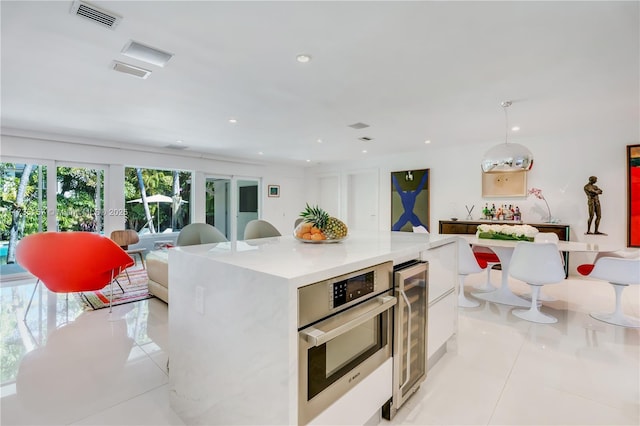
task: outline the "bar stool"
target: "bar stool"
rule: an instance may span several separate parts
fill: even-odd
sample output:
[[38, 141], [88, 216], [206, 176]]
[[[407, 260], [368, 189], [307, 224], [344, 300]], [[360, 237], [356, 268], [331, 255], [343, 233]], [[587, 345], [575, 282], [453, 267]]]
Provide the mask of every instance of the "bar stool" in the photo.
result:
[[578, 272], [588, 277], [600, 279], [608, 281], [613, 287], [616, 295], [615, 308], [614, 312], [608, 313], [590, 313], [590, 316], [600, 321], [624, 327], [640, 328], [640, 318], [630, 316], [623, 313], [622, 306], [622, 293], [628, 285], [640, 285], [640, 258], [625, 258], [613, 253], [603, 253], [601, 257], [596, 257], [595, 264], [587, 264], [578, 266]]

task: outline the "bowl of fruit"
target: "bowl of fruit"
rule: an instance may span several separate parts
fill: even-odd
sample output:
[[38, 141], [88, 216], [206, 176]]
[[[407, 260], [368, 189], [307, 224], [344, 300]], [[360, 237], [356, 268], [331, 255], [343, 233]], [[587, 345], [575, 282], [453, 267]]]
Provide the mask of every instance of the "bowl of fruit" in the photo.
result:
[[335, 243], [344, 240], [347, 236], [348, 229], [345, 223], [338, 219], [329, 215], [327, 212], [317, 206], [312, 207], [307, 204], [305, 210], [300, 213], [300, 216], [303, 220], [294, 228], [294, 237], [298, 240], [307, 243]]

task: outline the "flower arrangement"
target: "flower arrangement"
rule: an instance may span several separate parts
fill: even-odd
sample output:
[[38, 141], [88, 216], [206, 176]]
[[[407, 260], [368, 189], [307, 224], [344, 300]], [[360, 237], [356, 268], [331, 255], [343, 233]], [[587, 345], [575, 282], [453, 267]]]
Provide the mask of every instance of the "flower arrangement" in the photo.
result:
[[552, 222], [552, 217], [550, 212], [550, 208], [547, 201], [542, 193], [542, 190], [538, 188], [530, 188], [528, 192], [529, 195], [534, 195], [535, 197], [544, 201], [546, 205], [548, 211], [548, 215], [547, 222], [550, 223]]
[[508, 225], [486, 224], [482, 224], [478, 226], [476, 234], [478, 238], [489, 239], [514, 240], [523, 241], [533, 241], [536, 234], [539, 232], [538, 229], [529, 225]]

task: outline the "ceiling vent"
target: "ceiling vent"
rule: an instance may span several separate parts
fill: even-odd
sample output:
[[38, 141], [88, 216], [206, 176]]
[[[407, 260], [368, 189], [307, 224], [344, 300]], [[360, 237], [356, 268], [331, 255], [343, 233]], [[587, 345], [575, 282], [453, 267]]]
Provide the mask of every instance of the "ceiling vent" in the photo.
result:
[[117, 26], [122, 19], [122, 17], [112, 12], [97, 7], [83, 1], [74, 1], [72, 5], [70, 13], [88, 19], [108, 28], [113, 29]]
[[151, 64], [162, 67], [164, 67], [168, 61], [172, 58], [173, 54], [161, 50], [133, 41], [129, 41], [124, 47], [122, 51], [123, 55]]
[[131, 75], [139, 78], [146, 79], [152, 72], [149, 70], [124, 63], [118, 61], [114, 61], [113, 65], [113, 69], [116, 71]]
[[374, 138], [364, 136], [364, 137], [359, 138], [360, 141], [369, 142], [367, 141], [372, 141], [373, 139]]
[[165, 148], [167, 148], [177, 150], [182, 150], [187, 149], [187, 146], [183, 145], [174, 144], [170, 144], [165, 146]]
[[357, 122], [357, 123], [352, 124], [348, 126], [354, 129], [361, 129], [365, 128], [370, 127], [370, 126], [366, 124], [361, 122]]

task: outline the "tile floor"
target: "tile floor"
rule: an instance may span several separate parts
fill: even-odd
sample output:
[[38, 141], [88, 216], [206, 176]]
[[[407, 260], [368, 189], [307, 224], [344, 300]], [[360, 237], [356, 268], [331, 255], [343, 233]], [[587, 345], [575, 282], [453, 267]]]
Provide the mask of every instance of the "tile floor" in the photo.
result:
[[[556, 325], [537, 325], [520, 320], [509, 313], [510, 307], [482, 302], [480, 307], [460, 310], [458, 339], [447, 354], [430, 370], [427, 381], [396, 415], [391, 424], [426, 425], [640, 425], [640, 329], [625, 329], [593, 320], [588, 311], [607, 311], [613, 308], [613, 289], [606, 283], [572, 278], [543, 290], [559, 300], [547, 304], [542, 310], [559, 318]], [[167, 369], [167, 305], [156, 299], [115, 307], [111, 315], [105, 310], [83, 312], [76, 298], [38, 292], [25, 325], [21, 320], [34, 283], [30, 281], [3, 282], [0, 290], [1, 376], [0, 424], [5, 425], [179, 425], [184, 424], [170, 408]], [[624, 294], [625, 313], [640, 316], [640, 286], [628, 288]], [[483, 281], [484, 273], [467, 278], [467, 289]], [[526, 285], [514, 281], [510, 285], [516, 294], [526, 291]], [[499, 280], [500, 271], [492, 271], [494, 283]]]

